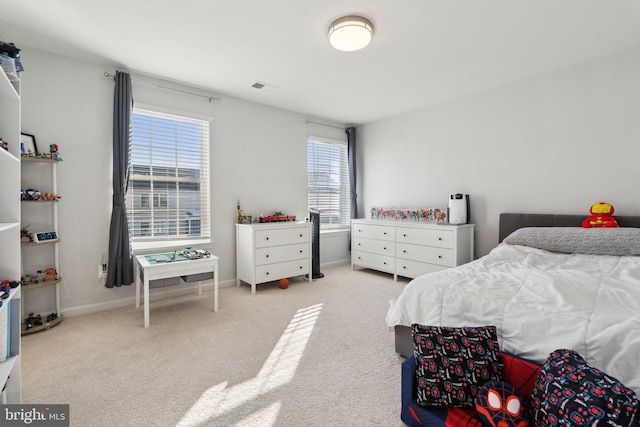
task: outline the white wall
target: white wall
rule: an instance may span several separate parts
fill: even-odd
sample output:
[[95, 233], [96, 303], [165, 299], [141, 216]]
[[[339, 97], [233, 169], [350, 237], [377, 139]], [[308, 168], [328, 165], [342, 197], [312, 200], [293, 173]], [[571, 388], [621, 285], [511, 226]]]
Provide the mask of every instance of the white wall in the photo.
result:
[[476, 250], [478, 256], [484, 255], [497, 244], [498, 218], [500, 212], [526, 212], [580, 214], [588, 215], [591, 204], [600, 201], [612, 203], [618, 215], [640, 215], [640, 169], [637, 164], [640, 154], [640, 47], [570, 69], [555, 72], [449, 102], [361, 126], [358, 130], [360, 170], [363, 191], [360, 195], [362, 216], [367, 216], [372, 205], [413, 206], [420, 205], [447, 206], [450, 193], [469, 193], [471, 201], [471, 221], [476, 224]]
[[[114, 72], [115, 68], [75, 61], [26, 47], [21, 53], [26, 70], [22, 75], [22, 127], [24, 132], [34, 134], [41, 151], [51, 143], [58, 143], [63, 161], [58, 167], [58, 188], [64, 199], [58, 204], [62, 283], [61, 308], [65, 316], [133, 303], [135, 286], [107, 289], [97, 277], [97, 267], [107, 253], [112, 191], [112, 130], [113, 80], [102, 76], [105, 71]], [[136, 79], [134, 74], [134, 101], [213, 117], [211, 136], [213, 251], [220, 259], [220, 285], [235, 284], [235, 202], [240, 201], [245, 214], [257, 215], [278, 210], [303, 218], [307, 218], [307, 138], [309, 134], [344, 140], [344, 132], [330, 127], [306, 124], [303, 115], [223, 96], [221, 103], [209, 103], [206, 99], [159, 89]], [[27, 291], [25, 311], [43, 312], [52, 310], [51, 289]], [[349, 258], [347, 236], [342, 234], [341, 252], [332, 251], [328, 262], [346, 262]]]

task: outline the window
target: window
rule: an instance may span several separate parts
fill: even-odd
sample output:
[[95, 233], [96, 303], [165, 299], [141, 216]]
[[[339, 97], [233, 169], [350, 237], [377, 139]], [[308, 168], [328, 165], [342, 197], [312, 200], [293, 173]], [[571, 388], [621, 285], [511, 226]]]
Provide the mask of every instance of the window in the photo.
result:
[[341, 141], [315, 137], [308, 137], [308, 200], [309, 208], [314, 208], [320, 211], [320, 225], [322, 229], [335, 228], [348, 228], [350, 223], [350, 191], [348, 165], [348, 150], [346, 141]]
[[165, 240], [197, 240], [210, 238], [209, 133], [210, 121], [197, 118], [174, 115], [147, 109], [134, 108], [132, 116], [132, 136], [130, 148], [130, 176], [126, 200], [130, 233], [133, 242]]

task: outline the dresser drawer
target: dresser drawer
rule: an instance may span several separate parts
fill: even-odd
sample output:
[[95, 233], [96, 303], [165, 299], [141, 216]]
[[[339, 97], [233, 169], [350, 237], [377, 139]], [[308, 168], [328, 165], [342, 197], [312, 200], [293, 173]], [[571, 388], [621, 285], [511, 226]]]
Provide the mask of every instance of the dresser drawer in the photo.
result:
[[392, 256], [387, 256], [359, 251], [353, 251], [352, 258], [353, 265], [356, 265], [390, 273], [394, 273], [395, 267], [395, 258]]
[[256, 265], [261, 265], [270, 264], [293, 260], [306, 258], [307, 260], [309, 257], [309, 243], [301, 243], [301, 244], [270, 247], [256, 249]]
[[394, 256], [395, 252], [395, 244], [396, 243], [384, 240], [379, 240], [364, 238], [355, 238], [352, 242], [352, 247], [354, 250], [367, 252], [390, 256]]
[[255, 232], [255, 248], [304, 243], [308, 243], [310, 240], [310, 230], [308, 226], [303, 228], [299, 227], [300, 228], [279, 228], [271, 230], [259, 230]]
[[441, 265], [447, 267], [451, 267], [455, 266], [454, 257], [454, 253], [452, 249], [441, 248], [428, 246], [415, 245], [400, 243], [396, 243], [396, 258], [424, 262]]
[[396, 231], [396, 242], [408, 243], [446, 248], [454, 248], [454, 234], [452, 230], [438, 229], [424, 229], [405, 227], [398, 227]]
[[396, 262], [396, 269], [395, 273], [400, 276], [411, 278], [415, 278], [425, 274], [446, 269], [447, 267], [439, 265], [409, 260], [399, 259]]
[[391, 241], [395, 241], [395, 227], [390, 226], [354, 223], [352, 233], [353, 238], [362, 237], [372, 239]]
[[291, 261], [272, 264], [262, 265], [256, 267], [256, 283], [260, 283], [278, 280], [282, 278], [286, 278], [293, 277], [305, 274], [310, 274], [309, 267], [309, 260], [308, 259], [303, 259]]

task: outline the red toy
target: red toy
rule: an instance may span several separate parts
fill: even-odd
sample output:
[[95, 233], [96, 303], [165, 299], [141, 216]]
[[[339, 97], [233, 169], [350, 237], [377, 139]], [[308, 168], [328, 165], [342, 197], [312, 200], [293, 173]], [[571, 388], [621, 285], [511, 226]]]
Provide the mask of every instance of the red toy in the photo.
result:
[[617, 221], [613, 218], [614, 208], [611, 204], [604, 202], [599, 202], [592, 205], [590, 209], [591, 215], [584, 220], [582, 224], [582, 228], [609, 228], [618, 227]]

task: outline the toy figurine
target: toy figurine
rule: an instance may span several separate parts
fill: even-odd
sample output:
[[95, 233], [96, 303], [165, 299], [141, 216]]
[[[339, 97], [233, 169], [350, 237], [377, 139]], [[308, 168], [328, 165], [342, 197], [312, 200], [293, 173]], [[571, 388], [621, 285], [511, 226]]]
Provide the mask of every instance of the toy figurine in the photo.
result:
[[604, 202], [599, 202], [592, 205], [590, 209], [591, 215], [584, 220], [582, 224], [582, 228], [613, 228], [618, 227], [618, 223], [613, 216], [614, 208], [611, 204]]
[[54, 279], [54, 280], [58, 279], [57, 273], [55, 269], [52, 268], [48, 269], [38, 270], [38, 273], [43, 275], [42, 280], [45, 281], [50, 278]]
[[33, 242], [33, 234], [30, 232], [28, 230], [29, 224], [21, 229], [21, 240], [24, 241], [29, 242]]

